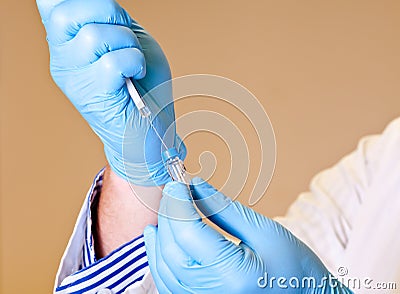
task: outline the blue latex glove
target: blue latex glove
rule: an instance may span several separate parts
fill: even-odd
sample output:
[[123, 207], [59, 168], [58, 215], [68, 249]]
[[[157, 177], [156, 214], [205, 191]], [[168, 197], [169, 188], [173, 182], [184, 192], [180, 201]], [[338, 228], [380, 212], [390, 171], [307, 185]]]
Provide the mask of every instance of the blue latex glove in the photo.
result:
[[[122, 177], [138, 185], [161, 185], [170, 180], [161, 158], [161, 143], [146, 119], [142, 118], [129, 95], [124, 78], [136, 79], [135, 84], [142, 95], [159, 85], [171, 79], [170, 69], [166, 58], [157, 42], [139, 25], [131, 18], [125, 10], [112, 0], [36, 0], [46, 30], [50, 53], [50, 69], [53, 79], [75, 106], [104, 144], [105, 153], [112, 170]], [[154, 115], [162, 110], [153, 122], [158, 131], [170, 147], [174, 146], [181, 151], [183, 158], [185, 152], [183, 144], [176, 138], [174, 120], [175, 118], [170, 84], [168, 84], [151, 97], [145, 96], [146, 102]], [[169, 126], [168, 135], [164, 134]]]
[[[186, 186], [177, 182], [169, 183], [165, 186], [161, 202], [158, 228], [149, 225], [145, 230], [145, 243], [152, 275], [160, 293], [282, 293], [353, 293], [331, 277], [328, 271], [316, 255], [304, 244], [280, 224], [224, 196], [207, 183], [197, 178], [192, 181], [192, 194], [197, 206], [204, 215], [212, 215], [208, 218], [220, 228], [241, 240], [241, 244], [237, 245], [203, 222], [194, 207]], [[315, 288], [305, 280], [305, 287], [301, 287], [302, 279], [306, 277], [316, 280]], [[294, 286], [298, 280], [300, 287], [290, 287], [290, 278]], [[281, 277], [286, 281], [280, 280], [280, 287], [277, 280]], [[269, 280], [275, 277], [271, 285]]]

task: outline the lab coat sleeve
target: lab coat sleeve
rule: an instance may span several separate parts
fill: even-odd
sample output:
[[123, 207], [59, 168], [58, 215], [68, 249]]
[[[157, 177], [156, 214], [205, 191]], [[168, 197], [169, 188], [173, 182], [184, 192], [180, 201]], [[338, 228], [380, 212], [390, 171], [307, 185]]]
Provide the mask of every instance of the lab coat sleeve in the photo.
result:
[[120, 247], [102, 259], [97, 260], [95, 255], [92, 232], [91, 230], [92, 224], [91, 205], [96, 202], [101, 191], [103, 175], [103, 169], [96, 177], [92, 186], [89, 191], [79, 215], [73, 232], [60, 264], [55, 283], [54, 293], [133, 293], [137, 294], [146, 293], [157, 293], [149, 271], [145, 249], [143, 235], [141, 235]]
[[352, 231], [354, 223], [362, 209], [372, 183], [375, 179], [376, 173], [390, 163], [382, 161], [382, 157], [395, 150], [394, 145], [399, 145], [400, 131], [400, 119], [396, 119], [390, 124], [381, 135], [373, 135], [361, 139], [356, 150], [342, 159], [338, 164], [316, 175], [312, 180], [310, 186], [310, 191], [301, 194], [298, 198], [290, 207], [286, 215], [275, 219], [286, 227], [317, 253], [331, 272], [336, 273], [341, 262], [340, 260], [345, 254], [346, 247], [352, 236]]

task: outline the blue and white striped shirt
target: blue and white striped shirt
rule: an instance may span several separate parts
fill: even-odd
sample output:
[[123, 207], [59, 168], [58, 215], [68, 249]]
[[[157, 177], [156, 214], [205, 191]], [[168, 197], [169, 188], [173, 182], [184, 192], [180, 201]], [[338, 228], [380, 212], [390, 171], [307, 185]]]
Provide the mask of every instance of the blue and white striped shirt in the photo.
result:
[[[82, 212], [86, 213], [86, 221], [80, 228], [75, 227], [73, 238], [79, 228], [83, 232], [84, 232], [81, 249], [81, 253], [77, 259], [80, 257], [80, 264], [77, 271], [62, 279], [61, 283], [55, 288], [55, 293], [96, 293], [100, 290], [105, 288], [110, 290], [114, 293], [123, 293], [126, 288], [137, 282], [142, 280], [144, 275], [149, 271], [143, 236], [142, 234], [129, 242], [123, 245], [102, 259], [96, 260], [92, 230], [92, 222], [91, 207], [95, 205], [102, 188], [104, 168], [95, 178], [93, 183], [88, 193], [86, 201], [86, 208], [81, 211], [82, 218]], [[71, 238], [70, 243], [73, 242]]]

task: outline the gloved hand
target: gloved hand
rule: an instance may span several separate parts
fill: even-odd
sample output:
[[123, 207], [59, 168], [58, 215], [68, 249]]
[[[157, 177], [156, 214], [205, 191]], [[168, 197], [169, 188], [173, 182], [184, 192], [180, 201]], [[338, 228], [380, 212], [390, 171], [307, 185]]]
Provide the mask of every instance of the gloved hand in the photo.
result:
[[187, 186], [177, 182], [168, 183], [165, 187], [161, 201], [158, 228], [151, 226], [146, 227], [144, 235], [147, 254], [152, 275], [160, 293], [288, 293], [352, 293], [348, 289], [341, 285], [334, 279], [316, 255], [305, 245], [280, 224], [224, 196], [207, 183], [196, 177], [192, 182], [192, 195], [200, 211], [219, 227], [228, 233], [240, 239], [241, 243], [236, 245], [221, 234], [203, 222], [194, 207]]
[[[36, 0], [46, 30], [50, 53], [50, 69], [53, 79], [85, 119], [104, 144], [105, 153], [112, 170], [122, 177], [138, 185], [161, 185], [170, 180], [161, 158], [161, 142], [149, 125], [148, 121], [141, 117], [128, 93], [124, 78], [133, 78], [141, 96], [157, 86], [171, 79], [170, 69], [166, 58], [157, 42], [139, 25], [114, 0]], [[184, 158], [185, 148], [175, 136], [174, 112], [171, 87], [168, 83], [153, 94], [144, 97], [153, 114], [160, 113], [153, 121], [154, 126], [170, 147], [175, 146]]]

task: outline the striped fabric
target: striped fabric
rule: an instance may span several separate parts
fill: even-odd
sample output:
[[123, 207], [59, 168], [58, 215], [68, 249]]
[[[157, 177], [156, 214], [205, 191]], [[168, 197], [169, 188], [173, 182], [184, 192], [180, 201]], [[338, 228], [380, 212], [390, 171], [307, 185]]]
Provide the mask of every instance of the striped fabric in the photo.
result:
[[[92, 218], [91, 211], [89, 208], [86, 220], [85, 241], [82, 250], [82, 255], [81, 270], [65, 278], [60, 285], [56, 289], [56, 293], [96, 293], [100, 290], [106, 288], [111, 290], [115, 293], [123, 293], [126, 288], [136, 282], [141, 280], [148, 270], [148, 265], [143, 236], [142, 235], [125, 244], [100, 260], [96, 260], [94, 248], [94, 241], [92, 231]], [[96, 177], [88, 194], [87, 203], [88, 207], [96, 207], [96, 203], [100, 194], [103, 181], [103, 175], [104, 169]]]

